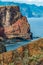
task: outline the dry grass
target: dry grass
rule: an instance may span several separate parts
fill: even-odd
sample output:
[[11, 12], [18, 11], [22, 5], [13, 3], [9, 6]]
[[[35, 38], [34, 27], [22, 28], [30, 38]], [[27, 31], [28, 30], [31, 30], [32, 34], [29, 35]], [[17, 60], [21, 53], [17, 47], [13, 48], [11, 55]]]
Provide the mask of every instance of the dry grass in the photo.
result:
[[17, 49], [13, 51], [8, 52], [1, 54], [0, 55], [0, 64], [3, 65], [43, 65], [43, 39], [39, 39], [39, 40], [31, 42], [30, 44], [20, 47]]

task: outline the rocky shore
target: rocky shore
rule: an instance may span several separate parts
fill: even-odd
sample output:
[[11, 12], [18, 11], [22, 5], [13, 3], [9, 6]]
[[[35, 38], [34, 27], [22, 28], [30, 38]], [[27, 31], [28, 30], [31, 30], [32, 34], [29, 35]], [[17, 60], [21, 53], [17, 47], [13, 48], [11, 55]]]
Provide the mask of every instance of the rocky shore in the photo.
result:
[[4, 53], [0, 54], [0, 64], [3, 65], [43, 65], [43, 38], [41, 39], [31, 42], [28, 44], [24, 46], [22, 46], [18, 48], [15, 50]]
[[31, 37], [30, 24], [28, 22], [26, 17], [25, 16], [21, 16], [23, 15], [21, 14], [19, 6], [0, 6], [0, 37], [7, 38], [15, 38], [19, 37], [27, 39], [31, 39]]

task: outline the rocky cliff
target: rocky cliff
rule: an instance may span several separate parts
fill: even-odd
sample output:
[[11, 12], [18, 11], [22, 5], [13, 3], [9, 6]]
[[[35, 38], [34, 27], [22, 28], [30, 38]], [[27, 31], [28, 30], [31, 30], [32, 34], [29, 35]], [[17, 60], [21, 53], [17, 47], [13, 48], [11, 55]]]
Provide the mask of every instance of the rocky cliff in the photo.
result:
[[15, 37], [13, 38], [19, 37], [27, 39], [27, 38], [30, 39], [31, 38], [30, 27], [29, 23], [28, 22], [26, 17], [24, 16], [22, 16], [22, 13], [21, 15], [20, 10], [18, 6], [0, 6], [0, 36], [4, 37], [5, 38], [11, 38]]

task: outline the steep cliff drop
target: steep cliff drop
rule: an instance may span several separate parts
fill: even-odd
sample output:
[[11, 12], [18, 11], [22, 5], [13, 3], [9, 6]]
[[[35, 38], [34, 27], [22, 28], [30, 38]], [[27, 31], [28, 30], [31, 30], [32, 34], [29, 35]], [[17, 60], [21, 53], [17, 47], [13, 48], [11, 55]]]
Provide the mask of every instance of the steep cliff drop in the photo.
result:
[[7, 39], [12, 38], [18, 38], [31, 39], [30, 25], [29, 24], [26, 17], [24, 15], [23, 17], [18, 6], [0, 6], [0, 25], [2, 24], [2, 27], [0, 26], [0, 34], [1, 32], [0, 36], [4, 37], [5, 38], [9, 38]]

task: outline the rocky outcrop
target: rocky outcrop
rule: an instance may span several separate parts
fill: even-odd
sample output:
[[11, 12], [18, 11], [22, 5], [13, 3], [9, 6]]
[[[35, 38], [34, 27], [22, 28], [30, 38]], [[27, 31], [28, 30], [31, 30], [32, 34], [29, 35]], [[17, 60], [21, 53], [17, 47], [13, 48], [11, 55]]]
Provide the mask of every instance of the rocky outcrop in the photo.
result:
[[39, 39], [39, 40], [32, 42], [24, 46], [22, 46], [13, 51], [11, 51], [4, 53], [0, 54], [0, 64], [3, 65], [43, 65], [43, 39]]
[[[22, 16], [22, 13], [21, 15], [20, 10], [18, 6], [1, 6], [0, 9], [0, 23], [1, 27], [0, 25], [0, 31], [1, 35], [0, 36], [2, 36], [8, 38], [12, 38], [15, 37], [13, 38], [19, 37], [27, 39], [27, 38], [30, 39], [31, 38], [30, 34], [31, 36], [30, 30], [30, 26], [28, 22], [26, 17]], [[4, 35], [5, 36], [3, 36], [3, 35]]]
[[4, 52], [6, 52], [6, 48], [1, 42], [0, 44], [0, 54]]

